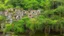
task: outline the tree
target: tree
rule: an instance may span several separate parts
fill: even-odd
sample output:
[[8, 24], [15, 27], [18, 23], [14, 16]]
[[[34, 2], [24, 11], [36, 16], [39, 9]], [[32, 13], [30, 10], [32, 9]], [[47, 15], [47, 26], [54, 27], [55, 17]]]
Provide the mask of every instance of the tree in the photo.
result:
[[51, 4], [50, 0], [41, 0], [40, 6], [44, 8], [43, 9], [47, 10], [50, 9], [51, 5]]
[[[22, 5], [23, 5], [25, 9], [38, 9], [39, 8], [39, 4], [37, 0], [24, 0], [22, 1]], [[30, 5], [30, 6], [29, 7], [29, 5]]]

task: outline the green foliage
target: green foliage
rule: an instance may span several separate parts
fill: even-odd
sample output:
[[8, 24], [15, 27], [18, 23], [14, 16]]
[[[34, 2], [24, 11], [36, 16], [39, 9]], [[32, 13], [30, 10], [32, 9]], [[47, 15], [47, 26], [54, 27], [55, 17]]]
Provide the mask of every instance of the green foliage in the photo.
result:
[[29, 19], [26, 23], [26, 27], [33, 31], [40, 30], [42, 30], [44, 26], [43, 22], [44, 24], [44, 17], [40, 16], [37, 18], [33, 18]]
[[[17, 6], [21, 7], [25, 9], [37, 9], [41, 7], [43, 7], [45, 9], [49, 9], [51, 5], [50, 2], [50, 0], [44, 0], [46, 1], [42, 0], [6, 0], [2, 1], [0, 0], [1, 6], [3, 7], [0, 7], [4, 9], [9, 8], [16, 8]], [[30, 5], [30, 6], [29, 7], [29, 5]]]
[[33, 19], [28, 20], [26, 26], [27, 27], [31, 30], [34, 31], [35, 27], [36, 24], [37, 26], [38, 22], [36, 19], [32, 18]]
[[40, 6], [47, 10], [50, 9], [51, 5], [51, 4], [50, 0], [41, 0]]
[[[23, 0], [22, 3], [25, 9], [38, 9], [38, 4], [40, 4], [36, 1], [38, 0]], [[29, 7], [29, 5], [30, 5], [30, 6]]]
[[62, 6], [60, 6], [54, 10], [54, 12], [60, 15], [63, 15], [64, 13], [64, 9], [63, 11], [64, 7]]
[[17, 33], [21, 32], [19, 33], [24, 32], [25, 32], [24, 27], [24, 21], [22, 20], [17, 21], [13, 22], [14, 26], [13, 27], [14, 30], [13, 31]]
[[[32, 10], [36, 9], [40, 9], [40, 8], [44, 10], [40, 15], [37, 16], [39, 17], [31, 18], [26, 17], [26, 16], [21, 19], [17, 21], [13, 21], [13, 23], [11, 24], [6, 24], [5, 28], [6, 26], [5, 30], [8, 31], [12, 31], [16, 33], [21, 33], [26, 32], [27, 28], [32, 31], [42, 30], [47, 27], [48, 30], [48, 28], [52, 29], [52, 27], [55, 29], [52, 30], [59, 30], [59, 28], [62, 29], [64, 29], [63, 27], [64, 25], [64, 5], [63, 0], [58, 1], [60, 0], [53, 1], [55, 0], [51, 1], [52, 0], [3, 0], [5, 1], [0, 0], [0, 10], [4, 10], [10, 8], [21, 8], [29, 10], [32, 9]], [[4, 16], [0, 16], [0, 21], [6, 20], [5, 19], [5, 17]], [[54, 4], [53, 5], [53, 3], [54, 3]], [[59, 4], [60, 4], [60, 5], [59, 6]], [[54, 8], [54, 9], [53, 10], [53, 8]], [[54, 27], [55, 27], [56, 28], [54, 28]]]
[[0, 10], [4, 10], [5, 8], [4, 4], [2, 3], [0, 3]]
[[0, 16], [0, 23], [4, 22], [6, 19], [6, 17], [1, 15]]
[[5, 29], [5, 31], [10, 32], [11, 31], [17, 33], [24, 33], [25, 32], [24, 27], [24, 21], [22, 20], [18, 20], [20, 21], [14, 21], [13, 24], [6, 24]]
[[5, 16], [0, 15], [0, 21], [5, 20]]
[[5, 26], [5, 30], [3, 31], [7, 32], [10, 32], [12, 28], [12, 25], [10, 24], [6, 24]]
[[25, 32], [24, 28], [24, 24], [23, 20], [21, 20], [19, 21], [13, 22], [14, 26], [13, 25], [13, 30], [16, 34], [17, 33]]
[[30, 19], [30, 18], [26, 16], [21, 19], [25, 21], [24, 22]]
[[[12, 8], [16, 8], [17, 6], [21, 7], [25, 9], [37, 9], [41, 8], [45, 10], [49, 10], [51, 8], [51, 6], [53, 10], [53, 7], [52, 6], [54, 6], [53, 2], [54, 3], [56, 2], [53, 0], [54, 1], [48, 0], [2, 0], [4, 1], [0, 0], [0, 4], [1, 8], [0, 6], [1, 9]], [[61, 1], [57, 0], [56, 3], [56, 4], [64, 5], [63, 0], [59, 0]], [[29, 7], [29, 5], [30, 5], [30, 6]], [[55, 7], [56, 7], [57, 6], [55, 6]]]

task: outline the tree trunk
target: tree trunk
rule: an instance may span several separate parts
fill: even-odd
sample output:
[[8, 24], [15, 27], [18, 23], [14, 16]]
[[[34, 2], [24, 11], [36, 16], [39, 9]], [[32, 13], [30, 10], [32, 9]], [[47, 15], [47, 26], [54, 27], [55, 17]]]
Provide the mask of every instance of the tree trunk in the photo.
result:
[[46, 23], [45, 30], [45, 36], [48, 36], [48, 33], [49, 29], [47, 24]]
[[60, 35], [62, 36], [62, 24], [60, 24]]

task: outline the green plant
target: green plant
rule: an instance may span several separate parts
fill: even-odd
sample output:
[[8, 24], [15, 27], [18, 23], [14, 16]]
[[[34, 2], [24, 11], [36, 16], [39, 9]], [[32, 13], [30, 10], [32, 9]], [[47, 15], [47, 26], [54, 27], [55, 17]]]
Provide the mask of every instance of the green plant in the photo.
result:
[[11, 24], [6, 24], [5, 29], [7, 32], [11, 32], [9, 31], [16, 33], [21, 33], [25, 32], [24, 27], [24, 21], [22, 20], [18, 20], [20, 21], [15, 21]]
[[14, 24], [13, 28], [13, 32], [17, 33], [21, 33], [25, 32], [24, 25], [24, 21], [22, 20], [18, 20], [20, 21], [14, 21], [13, 24]]
[[4, 22], [6, 19], [6, 17], [1, 15], [0, 16], [0, 23]]
[[5, 26], [5, 30], [3, 31], [7, 32], [10, 32], [12, 28], [12, 24], [6, 24]]

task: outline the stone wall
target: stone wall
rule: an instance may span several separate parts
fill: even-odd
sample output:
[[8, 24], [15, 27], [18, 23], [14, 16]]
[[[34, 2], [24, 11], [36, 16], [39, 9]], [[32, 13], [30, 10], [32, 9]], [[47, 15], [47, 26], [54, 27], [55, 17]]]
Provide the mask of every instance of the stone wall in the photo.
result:
[[10, 24], [15, 20], [19, 20], [26, 15], [30, 18], [32, 18], [40, 14], [41, 10], [27, 10], [15, 9], [9, 8], [11, 9], [6, 9], [4, 12], [0, 11], [1, 16], [3, 13], [5, 17], [6, 15], [7, 20], [6, 18], [7, 22], [9, 22]]

